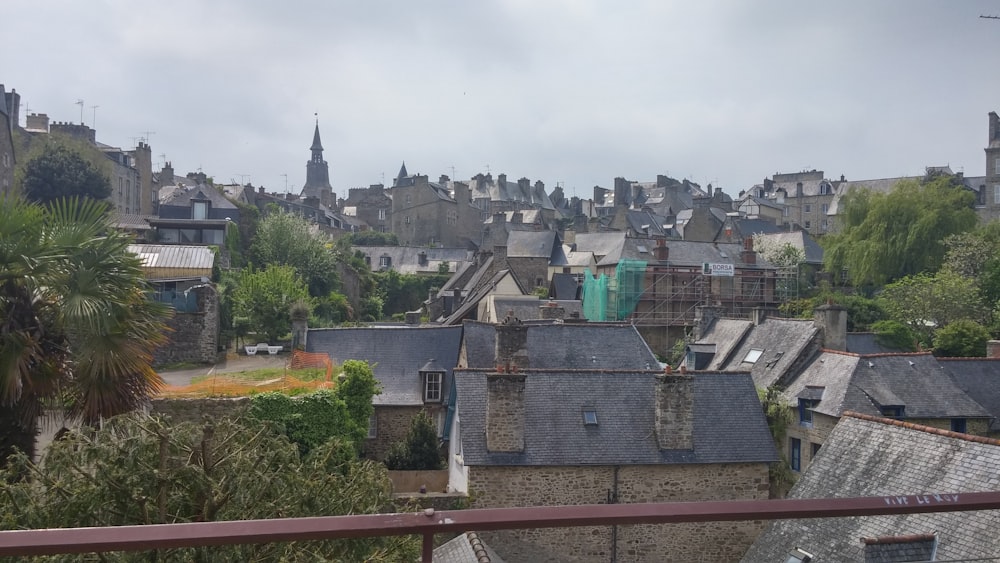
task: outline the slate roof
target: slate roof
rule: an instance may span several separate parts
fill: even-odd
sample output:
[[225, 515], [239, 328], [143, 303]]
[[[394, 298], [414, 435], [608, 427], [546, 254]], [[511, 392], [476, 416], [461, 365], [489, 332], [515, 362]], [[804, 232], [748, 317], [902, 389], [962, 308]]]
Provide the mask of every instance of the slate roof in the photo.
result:
[[[808, 468], [788, 494], [788, 498], [823, 498], [1000, 491], [1000, 442], [973, 437], [890, 420], [862, 419], [847, 415], [838, 423]], [[815, 561], [864, 561], [864, 545], [859, 539], [937, 532], [937, 561], [984, 559], [991, 560], [1000, 552], [1000, 534], [996, 533], [1000, 510], [955, 513], [935, 513], [883, 516], [779, 520], [771, 522], [744, 556], [743, 562], [783, 561], [791, 548], [798, 547], [815, 555]]]
[[532, 295], [520, 296], [498, 296], [492, 298], [493, 307], [496, 313], [496, 318], [504, 318], [508, 312], [512, 312], [513, 316], [524, 321], [541, 319], [541, 308], [545, 306], [550, 302], [555, 302], [558, 306], [563, 308], [566, 317], [570, 317], [571, 313], [578, 313], [579, 317], [583, 317], [582, 302], [578, 300], [563, 300], [557, 301], [542, 299]]
[[[812, 319], [794, 319], [766, 318], [758, 325], [751, 327], [742, 341], [738, 343], [726, 357], [720, 359], [720, 363], [713, 360], [708, 369], [721, 369], [725, 371], [750, 371], [756, 385], [765, 388], [781, 380], [787, 373], [789, 369], [820, 333]], [[745, 361], [751, 350], [762, 350], [760, 356], [753, 362]], [[719, 343], [721, 338], [710, 335], [698, 341]]]
[[932, 534], [914, 534], [903, 536], [889, 536], [877, 538], [862, 538], [864, 557], [864, 563], [892, 563], [936, 561], [937, 535]]
[[938, 361], [957, 386], [983, 406], [994, 418], [993, 424], [1000, 423], [1000, 358], [939, 358]]
[[[658, 369], [661, 364], [633, 325], [609, 323], [558, 323], [530, 325], [527, 330], [527, 347], [529, 367], [541, 369], [588, 369], [637, 370]], [[493, 324], [467, 320], [465, 324], [464, 343], [469, 368], [491, 368], [495, 366], [496, 329]]]
[[550, 285], [550, 297], [562, 300], [581, 300], [581, 286], [575, 274], [554, 273]]
[[[701, 267], [703, 263], [728, 263], [740, 267], [765, 269], [774, 267], [758, 254], [754, 265], [744, 264], [741, 259], [743, 245], [739, 243], [722, 243], [680, 240], [667, 240], [666, 245], [669, 250], [668, 261], [671, 265], [682, 266]], [[653, 250], [657, 241], [651, 239], [635, 238], [625, 238], [619, 247], [599, 260], [598, 266], [615, 265], [623, 259], [640, 260], [650, 262], [655, 261]]]
[[553, 258], [557, 253], [563, 256], [562, 262], [565, 263], [565, 257], [562, 253], [561, 245], [556, 232], [548, 231], [512, 231], [508, 233], [507, 242], [507, 257]]
[[378, 406], [414, 406], [423, 404], [423, 389], [419, 377], [419, 371], [431, 358], [447, 371], [442, 387], [445, 391], [445, 402], [451, 386], [450, 381], [452, 370], [457, 364], [462, 332], [462, 327], [401, 327], [364, 327], [309, 329], [307, 337], [307, 352], [327, 353], [338, 364], [348, 360], [368, 361], [372, 366], [374, 374], [382, 386], [382, 393], [374, 397], [373, 403]]
[[847, 410], [875, 416], [882, 415], [880, 406], [905, 406], [904, 417], [925, 419], [942, 418], [990, 418], [990, 413], [954, 383], [934, 356], [929, 353], [909, 353], [862, 355], [824, 350], [803, 370], [802, 374], [789, 384], [783, 395], [789, 404], [796, 404], [798, 395], [806, 386], [825, 387], [823, 398], [814, 411], [839, 418]]
[[799, 230], [797, 231], [769, 233], [764, 234], [763, 237], [773, 241], [779, 245], [789, 244], [798, 249], [803, 251], [805, 259], [805, 263], [822, 265], [823, 261], [823, 250], [815, 240], [811, 237], [807, 231]]
[[492, 548], [483, 542], [475, 532], [469, 532], [460, 535], [433, 549], [433, 562], [438, 563], [505, 563], [495, 552]]
[[[407, 246], [352, 246], [352, 252], [360, 252], [370, 258], [370, 266], [373, 271], [379, 270], [380, 258], [387, 255], [390, 259], [390, 269], [404, 274], [437, 274], [441, 264], [447, 261], [450, 272], [455, 272], [461, 264], [473, 262], [473, 252], [462, 248], [415, 247]], [[426, 264], [420, 264], [421, 254], [425, 256]]]
[[748, 320], [723, 318], [715, 318], [706, 331], [695, 343], [700, 344], [712, 344], [716, 345], [715, 356], [706, 369], [713, 370], [721, 370], [746, 335], [753, 327], [753, 322]]
[[207, 200], [211, 201], [213, 209], [237, 209], [237, 206], [224, 196], [223, 194], [213, 187], [204, 185], [177, 189], [170, 192], [166, 200], [161, 193], [161, 206], [169, 206], [190, 207], [192, 200]]
[[[470, 315], [472, 311], [476, 310], [480, 301], [493, 291], [494, 289], [505, 277], [510, 276], [520, 289], [520, 284], [510, 269], [503, 269], [496, 272], [492, 277], [485, 279], [485, 283], [475, 283], [482, 272], [489, 271], [484, 268], [478, 272], [469, 286], [475, 288], [473, 292], [467, 295], [462, 302], [461, 306], [450, 315], [443, 320], [443, 324], [450, 325], [457, 324]], [[525, 293], [522, 287], [522, 294], [526, 294]]]
[[[525, 404], [524, 451], [513, 453], [488, 452], [486, 448], [486, 371], [456, 370], [456, 377], [463, 457], [467, 466], [627, 465], [660, 464], [769, 463], [778, 458], [749, 374], [695, 373], [692, 380], [694, 387], [694, 448], [687, 450], [660, 450], [654, 431], [655, 371], [527, 371], [523, 396]], [[584, 426], [580, 409], [585, 406], [592, 407], [597, 411], [598, 424]]]
[[615, 252], [620, 253], [620, 249], [625, 240], [625, 233], [617, 232], [605, 232], [601, 233], [577, 233], [575, 239], [575, 252], [592, 252], [596, 259], [600, 260], [609, 254]]

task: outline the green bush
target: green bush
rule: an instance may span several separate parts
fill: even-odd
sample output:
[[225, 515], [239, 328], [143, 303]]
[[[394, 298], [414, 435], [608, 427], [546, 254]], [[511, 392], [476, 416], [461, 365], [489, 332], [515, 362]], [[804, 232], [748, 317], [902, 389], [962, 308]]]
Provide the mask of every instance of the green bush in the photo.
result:
[[962, 319], [941, 328], [934, 334], [934, 355], [944, 357], [986, 357], [987, 342], [990, 337], [988, 329], [975, 321]]
[[396, 443], [391, 446], [386, 459], [386, 464], [389, 469], [398, 470], [432, 470], [441, 469], [443, 465], [436, 429], [430, 417], [425, 411], [421, 411], [418, 415], [413, 418], [405, 441]]

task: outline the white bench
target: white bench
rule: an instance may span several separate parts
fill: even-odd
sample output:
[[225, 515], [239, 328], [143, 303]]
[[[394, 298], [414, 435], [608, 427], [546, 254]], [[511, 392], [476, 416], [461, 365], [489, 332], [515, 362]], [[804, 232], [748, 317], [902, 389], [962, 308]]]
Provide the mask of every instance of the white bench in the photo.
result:
[[246, 355], [251, 356], [256, 355], [256, 354], [258, 350], [258, 346], [253, 346], [249, 345], [245, 346]]
[[267, 350], [270, 355], [277, 355], [283, 348], [283, 346], [277, 345], [279, 346], [275, 346], [267, 345]]

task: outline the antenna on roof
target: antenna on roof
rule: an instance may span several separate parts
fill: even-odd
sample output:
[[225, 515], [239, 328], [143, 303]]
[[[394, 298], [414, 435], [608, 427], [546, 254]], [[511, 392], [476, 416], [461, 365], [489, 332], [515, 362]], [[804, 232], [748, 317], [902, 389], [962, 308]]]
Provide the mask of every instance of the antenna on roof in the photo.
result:
[[97, 105], [92, 105], [94, 106], [90, 106], [93, 111], [92, 128], [96, 130], [96, 110], [101, 106]]
[[281, 174], [281, 175], [284, 179], [284, 183], [285, 187], [284, 192], [287, 196], [288, 192], [288, 179], [287, 181], [288, 176], [286, 172], [285, 174]]
[[84, 100], [82, 99], [78, 99], [75, 103], [75, 104], [80, 106], [80, 124], [84, 124], [83, 120]]

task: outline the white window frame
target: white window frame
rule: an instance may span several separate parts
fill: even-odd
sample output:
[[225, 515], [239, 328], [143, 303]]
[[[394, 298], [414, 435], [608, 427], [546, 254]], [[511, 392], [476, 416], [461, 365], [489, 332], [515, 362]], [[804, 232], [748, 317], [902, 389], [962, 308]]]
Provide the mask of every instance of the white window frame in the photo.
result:
[[377, 416], [374, 412], [369, 418], [368, 430], [367, 434], [367, 438], [372, 439], [376, 438], [378, 436], [377, 427]]
[[379, 208], [378, 211], [378, 219], [380, 220], [384, 220], [386, 219], [387, 211], [385, 208]]
[[429, 372], [425, 374], [424, 395], [424, 402], [441, 402], [442, 400], [443, 374], [439, 372]]

